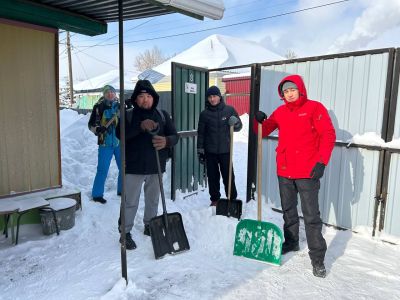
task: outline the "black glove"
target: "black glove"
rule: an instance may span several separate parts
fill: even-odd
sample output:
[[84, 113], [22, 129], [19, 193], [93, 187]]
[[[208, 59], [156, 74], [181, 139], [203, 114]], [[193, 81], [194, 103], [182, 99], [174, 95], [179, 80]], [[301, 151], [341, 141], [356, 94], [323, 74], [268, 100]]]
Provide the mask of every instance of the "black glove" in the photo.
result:
[[257, 111], [255, 114], [255, 118], [258, 123], [262, 123], [266, 118], [267, 120], [267, 116], [264, 112], [260, 111]]
[[197, 148], [197, 153], [200, 165], [201, 164], [205, 164], [206, 160], [204, 149], [200, 148], [198, 150]]
[[96, 133], [97, 135], [103, 133], [107, 131], [107, 128], [104, 126], [97, 126], [96, 129]]
[[131, 99], [127, 99], [126, 98], [125, 103], [127, 109], [134, 107], [133, 106]]
[[321, 178], [323, 176], [325, 168], [325, 165], [323, 163], [317, 162], [315, 166], [313, 168], [310, 174], [311, 178], [316, 180]]
[[229, 127], [230, 126], [235, 126], [239, 121], [239, 120], [236, 116], [232, 115], [228, 120]]

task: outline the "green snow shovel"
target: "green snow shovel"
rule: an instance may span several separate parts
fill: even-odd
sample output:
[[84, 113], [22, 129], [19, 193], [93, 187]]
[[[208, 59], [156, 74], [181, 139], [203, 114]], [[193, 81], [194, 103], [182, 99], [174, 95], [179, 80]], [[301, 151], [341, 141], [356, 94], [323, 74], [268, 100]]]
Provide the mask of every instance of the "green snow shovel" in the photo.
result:
[[234, 247], [234, 255], [262, 261], [276, 265], [280, 265], [281, 261], [281, 257], [283, 236], [279, 227], [271, 223], [261, 221], [262, 202], [261, 199], [261, 179], [262, 173], [261, 169], [262, 157], [262, 125], [258, 123], [258, 138], [257, 161], [257, 190], [258, 212], [257, 214], [258, 220], [243, 219], [237, 224]]

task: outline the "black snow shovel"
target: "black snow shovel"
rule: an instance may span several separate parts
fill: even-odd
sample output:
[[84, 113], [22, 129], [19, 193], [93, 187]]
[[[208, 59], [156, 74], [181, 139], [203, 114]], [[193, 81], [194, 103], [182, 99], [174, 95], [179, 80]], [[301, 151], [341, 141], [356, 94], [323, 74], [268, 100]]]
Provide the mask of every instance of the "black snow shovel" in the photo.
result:
[[163, 214], [152, 218], [149, 224], [150, 233], [154, 251], [155, 258], [159, 259], [163, 257], [167, 254], [175, 254], [190, 249], [189, 243], [185, 232], [181, 214], [177, 212], [171, 213], [167, 213], [161, 171], [159, 156], [158, 150], [155, 149], [156, 158], [158, 170], [158, 175], [161, 195], [163, 208]]
[[216, 215], [224, 215], [224, 216], [237, 218], [239, 220], [242, 214], [242, 201], [237, 199], [232, 200], [231, 197], [232, 170], [232, 166], [233, 144], [233, 134], [234, 128], [233, 124], [230, 128], [230, 159], [229, 163], [228, 190], [228, 199], [221, 199], [217, 201], [216, 210]]

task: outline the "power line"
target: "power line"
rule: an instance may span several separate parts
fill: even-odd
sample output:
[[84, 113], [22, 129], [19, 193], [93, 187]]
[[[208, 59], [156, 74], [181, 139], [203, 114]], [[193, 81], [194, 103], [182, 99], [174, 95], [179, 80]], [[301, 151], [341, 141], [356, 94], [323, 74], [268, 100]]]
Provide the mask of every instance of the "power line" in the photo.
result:
[[[138, 25], [128, 29], [128, 30], [125, 31], [125, 33], [135, 29], [144, 25], [152, 21], [153, 21], [154, 18], [150, 18], [152, 19], [146, 20], [146, 21], [139, 24]], [[118, 34], [117, 34], [115, 35], [114, 35], [92, 46], [77, 46], [80, 47], [93, 47], [99, 45], [104, 42], [112, 39], [118, 36]]]
[[78, 58], [78, 53], [80, 53], [84, 54], [89, 57], [102, 63], [107, 64], [116, 68], [117, 68], [119, 67], [110, 63], [99, 59], [93, 56], [88, 54], [81, 51], [79, 52], [74, 53], [74, 56], [75, 54]]
[[[250, 4], [257, 2], [264, 1], [266, 0], [256, 0], [252, 1], [249, 1], [243, 4], [234, 5], [229, 7], [226, 7], [226, 10], [224, 15], [224, 19], [227, 19], [225, 18], [226, 14], [226, 11], [236, 7], [245, 6], [252, 5]], [[177, 24], [176, 18], [172, 20], [169, 20], [153, 24], [153, 28], [154, 27], [171, 23]], [[151, 21], [156, 18], [153, 17], [151, 20], [145, 22], [133, 27], [126, 30], [124, 30], [124, 34]], [[297, 1], [298, 0], [290, 0], [292, 1], [287, 1], [283, 3], [272, 5], [268, 5], [267, 8], [284, 5], [284, 4]], [[118, 36], [118, 34], [116, 34], [111, 37], [100, 42], [101, 43]], [[92, 40], [87, 39], [85, 40], [78, 41], [81, 42], [89, 42]], [[211, 21], [203, 21], [202, 24], [208, 23], [210, 22], [214, 22], [213, 20]], [[230, 15], [229, 17], [237, 16], [242, 14], [236, 14], [234, 15]], [[184, 24], [176, 28], [182, 28], [180, 27], [187, 25], [185, 24]], [[90, 47], [88, 46], [77, 46], [80, 47]], [[153, 32], [146, 32], [146, 34], [151, 33]], [[172, 16], [170, 15], [165, 15], [168, 16]], [[191, 17], [190, 20], [192, 20]]]
[[76, 55], [76, 57], [82, 69], [85, 76], [86, 80], [89, 80], [90, 84], [92, 85], [89, 79], [89, 77], [88, 77], [84, 67], [83, 68], [83, 64], [82, 64], [78, 55]]
[[[166, 21], [153, 24], [152, 25], [156, 29], [152, 31], [147, 31], [140, 34], [146, 34], [146, 35], [150, 34], [154, 32], [160, 32], [159, 26], [164, 29], [160, 31], [168, 31], [179, 28], [179, 29], [188, 27], [197, 26], [199, 22], [203, 25], [207, 25], [211, 23], [215, 23], [215, 20], [210, 20], [200, 21], [196, 20], [192, 19], [186, 19], [178, 21], [174, 20]], [[252, 5], [250, 4], [261, 1], [257, 0], [241, 4], [232, 6], [226, 8], [224, 15], [224, 20], [232, 19], [233, 18], [250, 14], [254, 14], [254, 8], [250, 11], [243, 11], [237, 12], [232, 14], [230, 13], [232, 8], [247, 6]], [[268, 9], [294, 2], [299, 0], [292, 0], [277, 4], [263, 6], [263, 9]], [[177, 26], [168, 28], [165, 24], [169, 24], [172, 23]], [[266, 0], [260, 0], [264, 2]]]
[[[152, 31], [141, 32], [141, 34], [145, 34], [147, 35], [156, 32], [160, 32], [159, 27], [164, 28], [160, 31], [169, 31], [174, 29], [178, 29], [185, 28], [193, 26], [197, 26], [197, 23], [193, 23], [191, 18], [189, 24], [185, 18], [184, 22], [178, 22], [174, 18], [174, 20], [170, 20], [162, 22], [154, 23], [151, 26], [157, 29]], [[241, 16], [254, 12], [248, 12], [232, 14], [231, 15], [227, 14], [227, 10], [237, 7], [248, 6], [255, 2], [266, 1], [264, 0], [257, 0], [249, 2], [242, 4], [234, 5], [230, 7], [227, 7], [224, 16], [225, 20], [239, 16]], [[78, 45], [75, 47], [81, 48], [86, 47], [84, 48], [93, 47], [99, 45], [106, 41], [118, 36], [117, 34], [112, 37], [102, 41], [94, 45]], [[272, 8], [288, 4], [289, 3], [295, 2], [298, 0], [289, 0], [291, 1], [286, 1], [282, 3], [272, 5], [268, 5], [263, 8]], [[144, 23], [124, 31], [124, 34], [138, 27], [143, 25], [148, 22]], [[215, 23], [214, 19], [209, 21], [207, 20], [202, 22], [202, 26], [208, 24], [212, 22]], [[172, 23], [175, 25], [179, 24], [181, 25], [173, 27], [168, 28], [164, 25]], [[82, 40], [78, 42], [87, 42], [91, 40]], [[125, 35], [126, 37], [130, 35]], [[170, 16], [172, 15], [167, 15]], [[109, 45], [111, 44], [106, 44]]]
[[[311, 7], [279, 14], [251, 20], [224, 25], [211, 28], [204, 29], [187, 32], [177, 34], [162, 36], [151, 38], [137, 40], [129, 41], [125, 41], [124, 44], [143, 42], [174, 37], [192, 34], [203, 32], [235, 26], [252, 23], [260, 21], [289, 15], [299, 13], [316, 9], [329, 6], [351, 1], [352, 0], [342, 0], [340, 1], [332, 2], [325, 4]], [[120, 43], [115, 43], [103, 44], [97, 43], [99, 44], [84, 46], [75, 46], [79, 48], [83, 47], [87, 48], [80, 51], [85, 51], [93, 47], [104, 46], [117, 45]]]
[[[164, 29], [160, 30], [161, 29], [157, 28], [155, 30], [143, 32], [140, 34], [144, 34], [148, 35], [157, 32], [155, 33], [160, 33], [164, 31], [169, 31], [176, 29], [180, 29], [182, 28], [189, 29], [188, 27], [198, 26], [198, 23], [196, 23], [190, 22], [190, 23], [186, 25], [187, 21], [183, 25], [178, 22], [173, 21], [169, 21], [167, 22], [163, 22], [152, 25], [161, 25], [174, 22], [175, 27], [172, 27], [160, 26]], [[238, 16], [242, 16], [250, 14], [254, 14], [254, 13], [253, 9], [252, 11], [242, 12], [233, 14], [225, 13], [224, 16], [224, 20], [235, 18], [235, 20]], [[285, 5], [296, 1], [298, 0], [290, 0], [292, 1], [288, 1], [281, 3], [272, 5], [268, 5], [262, 8], [273, 8], [275, 7]], [[215, 22], [216, 21], [212, 20], [210, 21], [206, 21], [202, 22], [202, 25], [207, 25], [212, 22], [215, 23]], [[244, 4], [233, 6], [236, 7], [248, 5], [248, 3]], [[129, 35], [124, 36], [128, 38]], [[252, 1], [255, 2], [259, 2], [257, 1]]]

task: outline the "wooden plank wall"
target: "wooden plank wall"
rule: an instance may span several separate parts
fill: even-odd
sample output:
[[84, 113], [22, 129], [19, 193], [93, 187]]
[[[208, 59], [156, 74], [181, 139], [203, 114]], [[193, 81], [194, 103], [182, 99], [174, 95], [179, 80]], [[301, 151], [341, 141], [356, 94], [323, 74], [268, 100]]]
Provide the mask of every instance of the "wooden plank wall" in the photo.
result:
[[0, 23], [0, 34], [2, 41], [0, 45], [0, 196], [49, 188], [61, 185], [60, 163], [59, 116], [57, 98], [57, 59], [58, 61], [57, 34], [55, 30], [43, 30], [10, 24]]

